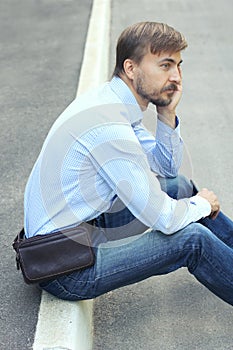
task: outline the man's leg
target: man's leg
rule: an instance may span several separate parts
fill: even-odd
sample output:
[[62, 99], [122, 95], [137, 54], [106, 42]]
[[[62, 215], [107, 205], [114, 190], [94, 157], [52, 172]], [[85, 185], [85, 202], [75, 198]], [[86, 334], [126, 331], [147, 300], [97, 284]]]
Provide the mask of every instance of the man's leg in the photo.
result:
[[[147, 232], [131, 238], [131, 240], [122, 240], [114, 242], [101, 243], [96, 249], [96, 262], [93, 267], [59, 278], [52, 282], [42, 285], [45, 290], [61, 298], [71, 300], [76, 300], [92, 298], [117, 288], [140, 281], [149, 277], [168, 273], [182, 267], [187, 267], [192, 274], [204, 285], [221, 298], [233, 306], [233, 250], [219, 239], [208, 229], [201, 224], [195, 223], [189, 225], [185, 228], [169, 236], [156, 231]], [[115, 233], [118, 238], [117, 231], [122, 232], [129, 223], [136, 223], [135, 218], [125, 208], [118, 212], [104, 215], [100, 217], [98, 221], [100, 227], [96, 227], [96, 234], [101, 233], [101, 225], [116, 229]], [[173, 191], [177, 192], [177, 179], [171, 179], [168, 191], [173, 187]], [[227, 226], [232, 227], [232, 222], [228, 219]], [[183, 180], [179, 179], [179, 183]]]
[[[226, 300], [222, 293], [224, 288], [226, 293], [229, 288], [229, 295], [232, 295], [232, 281], [231, 264], [228, 266], [228, 253], [230, 261], [232, 257], [232, 250], [229, 248], [233, 247], [233, 222], [222, 213], [219, 213], [218, 218], [214, 220], [207, 218], [200, 220], [200, 225], [190, 225], [186, 228], [178, 233], [175, 233], [172, 238], [165, 235], [161, 235], [167, 244], [167, 251], [172, 252], [177, 242], [179, 247], [180, 232], [188, 242], [195, 246], [195, 241], [197, 238], [198, 244], [202, 242], [203, 246], [203, 257], [201, 258], [204, 262], [206, 256], [207, 261], [202, 265], [200, 262], [200, 268], [193, 268], [193, 263], [191, 266], [183, 261], [182, 259], [178, 261], [178, 264], [170, 262], [172, 263], [166, 271], [167, 262], [160, 260], [163, 269], [158, 269], [154, 274], [167, 273], [176, 269], [182, 266], [187, 266], [191, 273], [195, 275], [197, 279], [217, 295]], [[186, 178], [182, 176], [178, 176], [177, 178], [169, 179], [164, 179], [160, 178], [161, 188], [165, 191], [172, 197], [178, 199], [191, 196], [197, 193], [196, 187]], [[220, 273], [223, 279], [227, 279], [225, 284], [223, 280], [218, 286], [217, 277], [210, 272], [214, 270], [214, 265], [216, 268], [216, 274]], [[183, 239], [181, 239], [182, 252], [186, 254], [188, 250], [190, 255], [195, 254], [190, 247], [183, 247]], [[111, 222], [113, 226], [115, 221], [112, 217], [111, 221], [107, 215], [105, 222]], [[226, 265], [221, 272], [222, 261], [226, 261]], [[171, 242], [174, 237], [174, 242], [170, 248], [167, 242]], [[156, 232], [153, 233], [158, 237], [162, 234]], [[168, 254], [165, 248], [166, 253], [164, 253], [167, 259]], [[144, 248], [146, 243], [142, 244], [142, 250]], [[158, 248], [162, 246], [161, 244], [157, 244]], [[223, 242], [225, 242], [228, 246], [227, 248]], [[227, 286], [229, 281], [231, 287]], [[118, 217], [119, 225], [121, 222]], [[207, 240], [208, 244], [203, 242]], [[202, 241], [201, 236], [205, 240]], [[135, 241], [135, 246], [138, 244]], [[213, 283], [210, 283], [212, 278]], [[126, 212], [124, 214], [126, 218]], [[208, 231], [205, 227], [209, 229]]]
[[181, 267], [187, 267], [190, 272], [205, 286], [216, 295], [233, 306], [233, 250], [216, 237], [213, 233], [201, 224], [195, 223], [189, 225], [185, 228], [171, 235], [165, 235], [157, 231], [151, 231], [141, 235], [130, 243], [116, 247], [111, 247], [107, 244], [103, 244], [98, 248], [95, 287], [95, 297], [116, 288], [143, 280], [149, 277], [168, 273], [176, 270]]
[[56, 280], [41, 285], [44, 289], [60, 298], [70, 300], [77, 300], [93, 298], [120, 287], [144, 280], [149, 277], [168, 273], [176, 270], [181, 267], [187, 267], [190, 272], [204, 285], [216, 295], [233, 306], [233, 250], [216, 237], [213, 233], [201, 224], [195, 223], [189, 225], [185, 228], [171, 235], [166, 235], [156, 231], [150, 231], [133, 238], [130, 242], [123, 242], [115, 246], [113, 242], [102, 243], [96, 250], [96, 261], [94, 266], [56, 279]]

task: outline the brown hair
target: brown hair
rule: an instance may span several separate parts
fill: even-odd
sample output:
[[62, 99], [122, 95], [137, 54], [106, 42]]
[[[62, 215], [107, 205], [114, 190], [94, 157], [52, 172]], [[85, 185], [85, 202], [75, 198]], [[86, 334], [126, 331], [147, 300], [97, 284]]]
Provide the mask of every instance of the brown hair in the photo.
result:
[[167, 52], [172, 53], [177, 52], [183, 50], [187, 47], [187, 42], [182, 34], [166, 24], [162, 23], [152, 22], [141, 22], [133, 25], [125, 29], [119, 37], [116, 49], [116, 63], [114, 71], [113, 76], [119, 75], [120, 73], [124, 71], [123, 65], [125, 60], [129, 58], [133, 60], [137, 63], [141, 63], [140, 62], [149, 49], [152, 54], [158, 54], [162, 52]]

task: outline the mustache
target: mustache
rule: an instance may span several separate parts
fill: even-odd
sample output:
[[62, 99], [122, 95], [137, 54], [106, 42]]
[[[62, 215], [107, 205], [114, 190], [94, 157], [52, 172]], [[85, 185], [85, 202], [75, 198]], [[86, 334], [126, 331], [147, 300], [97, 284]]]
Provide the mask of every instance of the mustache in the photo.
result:
[[161, 90], [161, 92], [170, 91], [170, 90], [177, 91], [178, 89], [176, 84], [171, 83], [171, 84], [165, 87]]

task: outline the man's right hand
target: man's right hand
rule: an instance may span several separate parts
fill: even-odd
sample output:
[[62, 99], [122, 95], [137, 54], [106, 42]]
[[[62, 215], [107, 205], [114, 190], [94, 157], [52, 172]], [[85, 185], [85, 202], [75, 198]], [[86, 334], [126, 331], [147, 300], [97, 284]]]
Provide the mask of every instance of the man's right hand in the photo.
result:
[[220, 210], [220, 205], [217, 197], [214, 193], [213, 191], [209, 191], [208, 189], [204, 188], [202, 190], [197, 193], [197, 195], [202, 197], [204, 198], [210, 203], [211, 207], [211, 212], [210, 217], [213, 219], [215, 219], [217, 216]]

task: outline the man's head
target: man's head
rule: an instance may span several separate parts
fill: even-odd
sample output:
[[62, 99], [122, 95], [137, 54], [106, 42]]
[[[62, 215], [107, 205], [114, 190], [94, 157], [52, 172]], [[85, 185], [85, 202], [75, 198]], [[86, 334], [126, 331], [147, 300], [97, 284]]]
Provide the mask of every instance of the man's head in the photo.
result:
[[116, 51], [116, 63], [113, 75], [117, 76], [124, 72], [124, 61], [127, 59], [132, 59], [138, 64], [146, 53], [150, 52], [153, 54], [159, 54], [163, 52], [169, 53], [173, 53], [184, 50], [187, 46], [187, 42], [182, 34], [166, 24], [154, 22], [141, 22], [133, 25], [125, 29], [120, 36], [118, 40]]
[[165, 24], [153, 22], [142, 22], [133, 25], [125, 29], [119, 38], [117, 46], [116, 64], [113, 76], [119, 76], [127, 84], [133, 93], [142, 109], [146, 108], [150, 102], [159, 107], [165, 107], [178, 100], [173, 98], [178, 95], [174, 92], [179, 91], [179, 95], [181, 96], [182, 85], [181, 66], [182, 61], [180, 52], [187, 47], [187, 43], [183, 35], [171, 27]]

